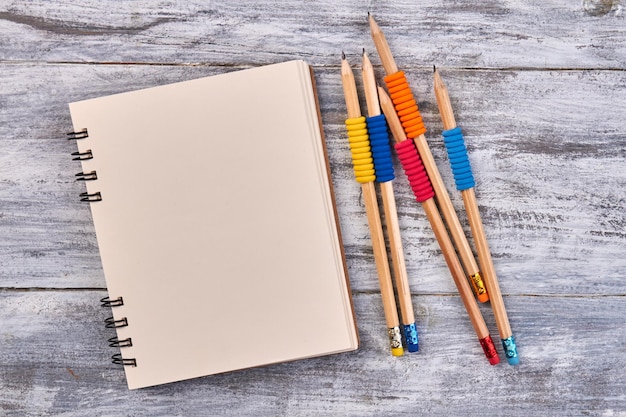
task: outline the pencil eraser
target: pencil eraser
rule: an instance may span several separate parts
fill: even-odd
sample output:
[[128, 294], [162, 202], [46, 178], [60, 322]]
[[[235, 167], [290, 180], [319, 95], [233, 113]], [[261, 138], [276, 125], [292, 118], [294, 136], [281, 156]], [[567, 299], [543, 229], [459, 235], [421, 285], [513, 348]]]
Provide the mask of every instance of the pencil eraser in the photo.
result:
[[479, 339], [481, 345], [488, 360], [491, 365], [497, 365], [500, 361], [499, 357], [496, 350], [491, 336], [488, 336], [482, 339]]
[[515, 365], [519, 365], [520, 361], [519, 362], [519, 357], [515, 356], [517, 357], [509, 358], [507, 356], [507, 360], [509, 364], [515, 366]]
[[402, 348], [392, 348], [391, 351], [393, 356], [399, 357], [404, 355], [404, 349]]
[[489, 357], [488, 360], [491, 365], [495, 365], [499, 364], [500, 360], [498, 356], [497, 355], [493, 357]]
[[396, 326], [388, 328], [388, 334], [391, 351], [393, 356], [403, 356], [404, 352], [400, 328], [399, 326]]
[[502, 343], [507, 360], [510, 365], [519, 365], [519, 357], [517, 352], [517, 348], [514, 336], [508, 337], [510, 338], [502, 339]]
[[415, 352], [419, 351], [419, 347], [418, 334], [417, 329], [415, 323], [410, 323], [412, 324], [404, 325], [404, 334], [407, 346], [408, 352]]
[[484, 303], [488, 301], [489, 301], [489, 297], [487, 293], [482, 293], [484, 294], [478, 294], [478, 296], [477, 297], [479, 302]]
[[477, 297], [478, 301], [482, 303], [489, 301], [489, 296], [484, 282], [479, 272], [477, 272], [470, 276], [470, 281], [473, 287]]

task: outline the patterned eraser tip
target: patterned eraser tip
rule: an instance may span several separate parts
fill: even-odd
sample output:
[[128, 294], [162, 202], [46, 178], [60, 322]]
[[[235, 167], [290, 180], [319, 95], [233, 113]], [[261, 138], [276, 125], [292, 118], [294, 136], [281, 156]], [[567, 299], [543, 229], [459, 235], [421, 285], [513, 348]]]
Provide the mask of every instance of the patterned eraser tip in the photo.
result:
[[375, 172], [365, 118], [366, 117], [359, 117], [357, 118], [350, 118], [345, 121], [352, 158], [354, 172], [356, 181], [360, 183], [367, 183], [376, 180]]
[[519, 357], [517, 351], [517, 347], [515, 341], [514, 336], [510, 336], [509, 338], [503, 339], [501, 340], [507, 360], [510, 365], [519, 365]]
[[419, 351], [419, 347], [418, 334], [417, 329], [415, 323], [411, 323], [403, 326], [404, 334], [407, 346], [407, 350], [410, 352], [415, 352]]
[[491, 365], [497, 365], [500, 361], [499, 357], [496, 350], [491, 336], [488, 336], [482, 339], [479, 339], [481, 345], [488, 360]]
[[392, 157], [386, 120], [384, 114], [366, 118], [367, 127], [376, 176], [376, 181], [381, 183], [390, 181], [395, 178]]
[[489, 296], [483, 280], [479, 272], [478, 272], [470, 276], [470, 281], [478, 300], [483, 303], [489, 301]]
[[449, 130], [445, 130], [442, 132], [450, 163], [453, 173], [457, 189], [460, 191], [466, 190], [475, 186], [475, 183], [470, 164], [462, 132], [460, 127], [456, 127]]
[[411, 139], [415, 138], [425, 133], [426, 131], [417, 103], [412, 93], [403, 71], [399, 71], [383, 78], [389, 91], [390, 96], [407, 137]]
[[430, 181], [426, 173], [425, 168], [418, 153], [413, 140], [405, 140], [394, 145], [401, 163], [417, 200], [421, 203], [435, 196], [435, 194]]
[[391, 350], [393, 356], [403, 356], [404, 352], [400, 330], [401, 329], [397, 326], [388, 328], [388, 333]]

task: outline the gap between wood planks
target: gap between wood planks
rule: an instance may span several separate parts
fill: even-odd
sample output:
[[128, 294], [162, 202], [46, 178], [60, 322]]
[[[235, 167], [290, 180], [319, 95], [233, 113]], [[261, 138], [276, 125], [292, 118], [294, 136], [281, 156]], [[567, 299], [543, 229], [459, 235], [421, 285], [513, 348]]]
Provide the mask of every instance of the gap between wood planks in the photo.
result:
[[[129, 61], [108, 61], [104, 62], [88, 61], [47, 61], [23, 60], [0, 60], [0, 65], [92, 65], [115, 66], [146, 66], [199, 67], [248, 68], [268, 65], [264, 63], [245, 65], [238, 63], [188, 62], [151, 62]], [[520, 66], [496, 67], [485, 67], [447, 66], [434, 63], [438, 66], [436, 67], [446, 70], [478, 72], [484, 71], [519, 72], [549, 72], [553, 71], [568, 72], [593, 71], [607, 71], [626, 72], [626, 68], [618, 67], [542, 67]], [[403, 66], [403, 71], [407, 72], [414, 71], [432, 71], [432, 64], [431, 65]], [[335, 69], [339, 70], [340, 66], [333, 64], [317, 64], [309, 62], [314, 68]], [[373, 67], [380, 70], [382, 65], [373, 65]], [[293, 55], [293, 59], [298, 58]]]
[[[0, 287], [0, 293], [50, 292], [98, 292], [107, 291], [106, 287], [98, 288], [100, 287], [57, 287]], [[578, 298], [582, 299], [593, 298], [614, 298], [626, 297], [626, 293], [617, 293], [613, 294], [609, 293], [599, 294], [567, 294], [563, 293], [545, 294], [519, 293], [520, 294], [504, 293], [502, 295], [506, 297], [526, 297], [549, 298], [570, 298], [574, 299]], [[419, 293], [411, 293], [411, 297], [418, 297], [422, 296], [431, 297], [460, 297], [455, 293], [429, 292], [421, 292]], [[377, 295], [380, 291], [370, 290], [352, 290], [352, 295]]]

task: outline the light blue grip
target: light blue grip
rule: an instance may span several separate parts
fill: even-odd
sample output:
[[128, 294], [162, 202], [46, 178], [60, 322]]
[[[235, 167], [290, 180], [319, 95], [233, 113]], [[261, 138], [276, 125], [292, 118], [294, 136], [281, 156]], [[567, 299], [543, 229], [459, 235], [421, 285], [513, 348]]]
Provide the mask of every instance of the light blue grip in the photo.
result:
[[449, 159], [453, 173], [457, 189], [457, 190], [461, 191], [469, 189], [475, 186], [475, 183], [468, 157], [461, 129], [460, 127], [453, 128], [455, 129], [446, 130], [442, 132]]

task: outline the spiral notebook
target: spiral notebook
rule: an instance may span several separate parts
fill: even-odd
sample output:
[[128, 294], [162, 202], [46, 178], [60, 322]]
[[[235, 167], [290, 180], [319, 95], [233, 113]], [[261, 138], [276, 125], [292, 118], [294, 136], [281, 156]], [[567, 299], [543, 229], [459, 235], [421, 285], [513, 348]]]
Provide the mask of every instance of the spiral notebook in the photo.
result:
[[78, 151], [73, 154], [83, 166], [77, 178], [85, 182], [86, 190], [80, 197], [90, 205], [109, 296], [102, 301], [114, 314], [105, 324], [118, 332], [110, 341], [114, 362], [123, 365], [129, 389], [133, 389], [235, 370], [355, 350], [358, 339], [322, 133], [314, 81], [310, 67], [304, 61], [293, 61], [72, 103], [70, 109]]

